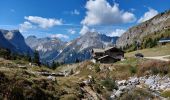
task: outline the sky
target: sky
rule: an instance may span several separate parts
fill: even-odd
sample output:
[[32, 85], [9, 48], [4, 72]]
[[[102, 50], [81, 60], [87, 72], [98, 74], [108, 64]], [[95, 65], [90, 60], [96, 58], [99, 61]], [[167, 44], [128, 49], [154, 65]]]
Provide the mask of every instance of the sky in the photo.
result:
[[17, 29], [22, 33], [25, 38], [31, 35], [34, 35], [40, 38], [43, 37], [55, 37], [59, 38], [64, 41], [69, 41], [74, 39], [88, 32], [98, 32], [102, 34], [106, 34], [108, 36], [120, 36], [129, 28], [133, 26], [141, 23], [153, 17], [159, 13], [163, 12], [170, 9], [170, 0], [0, 0], [0, 29], [6, 29], [10, 30]]

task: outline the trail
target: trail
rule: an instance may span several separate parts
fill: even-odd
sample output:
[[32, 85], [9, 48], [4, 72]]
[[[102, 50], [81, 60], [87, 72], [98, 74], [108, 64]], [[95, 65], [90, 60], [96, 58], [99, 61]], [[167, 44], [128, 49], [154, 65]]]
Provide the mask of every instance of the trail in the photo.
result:
[[161, 56], [149, 57], [143, 57], [147, 59], [152, 59], [165, 61], [170, 61], [170, 59], [169, 59], [165, 57], [170, 57], [170, 55], [164, 55], [166, 56]]

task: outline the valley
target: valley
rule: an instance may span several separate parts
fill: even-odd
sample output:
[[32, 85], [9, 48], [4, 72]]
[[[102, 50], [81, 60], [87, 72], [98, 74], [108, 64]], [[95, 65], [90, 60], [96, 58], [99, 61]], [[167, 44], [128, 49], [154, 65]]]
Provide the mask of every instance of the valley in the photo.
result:
[[[115, 99], [127, 100], [127, 98], [132, 99], [142, 99], [146, 98], [151, 99], [156, 99], [160, 100], [164, 98], [164, 99], [170, 96], [168, 95], [170, 86], [170, 79], [168, 78], [170, 74], [170, 62], [168, 62], [157, 60], [153, 60], [142, 58], [127, 57], [125, 60], [110, 64], [94, 63], [88, 60], [83, 62], [72, 64], [65, 64], [60, 66], [55, 69], [50, 69], [42, 65], [41, 67], [22, 60], [6, 60], [2, 58], [0, 60], [0, 72], [1, 80], [0, 84], [1, 88], [3, 88], [0, 92], [0, 98], [13, 99], [13, 100], [24, 99], [59, 99], [63, 100], [78, 99], [91, 99], [96, 100], [101, 99], [105, 100], [110, 98]], [[155, 87], [158, 83], [160, 87]]]
[[0, 3], [1, 4], [0, 9], [1, 16], [0, 17], [0, 100], [170, 100], [170, 5], [169, 7], [170, 1], [153, 0], [143, 0], [139, 1], [135, 0], [86, 0], [82, 1], [60, 0], [54, 0], [50, 1], [46, 0], [39, 1], [35, 0], [2, 0]]

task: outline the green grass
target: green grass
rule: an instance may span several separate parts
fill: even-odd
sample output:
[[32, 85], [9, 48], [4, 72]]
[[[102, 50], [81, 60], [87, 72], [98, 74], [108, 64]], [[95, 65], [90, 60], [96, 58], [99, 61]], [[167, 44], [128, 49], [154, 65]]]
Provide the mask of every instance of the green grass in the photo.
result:
[[146, 56], [150, 57], [149, 56], [153, 57], [151, 56], [155, 57], [153, 56], [159, 56], [170, 55], [170, 44], [166, 44], [168, 45], [158, 46], [154, 48], [151, 48], [140, 50], [135, 51], [131, 52], [125, 54], [125, 57], [135, 57], [133, 56], [137, 53], [141, 53], [145, 55], [144, 56], [148, 57]]

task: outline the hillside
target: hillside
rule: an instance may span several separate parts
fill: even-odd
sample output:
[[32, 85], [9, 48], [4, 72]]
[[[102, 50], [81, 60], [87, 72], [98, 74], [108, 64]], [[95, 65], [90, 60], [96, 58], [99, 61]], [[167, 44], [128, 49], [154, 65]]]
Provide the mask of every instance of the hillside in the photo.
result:
[[0, 47], [3, 48], [11, 50], [11, 52], [13, 52], [21, 54], [28, 54], [32, 55], [33, 53], [32, 49], [25, 43], [25, 40], [21, 33], [20, 34], [19, 30], [9, 30], [11, 31], [7, 30], [4, 30], [0, 29], [0, 39], [1, 37], [0, 42]]
[[[0, 99], [14, 100], [35, 99], [47, 100], [56, 99], [66, 100], [79, 99], [90, 99], [94, 100], [103, 99], [103, 100], [108, 99], [119, 99], [123, 100], [132, 99], [156, 99], [160, 100], [165, 98], [170, 97], [169, 90], [168, 91], [170, 80], [169, 76], [170, 74], [170, 69], [169, 62], [165, 62], [154, 60], [141, 59], [131, 58], [112, 64], [95, 64], [89, 61], [73, 64], [59, 66], [55, 71], [44, 66], [39, 67], [35, 65], [25, 61], [21, 60], [6, 60], [0, 57], [0, 84], [1, 88], [0, 93]], [[154, 87], [159, 84], [161, 86]]]
[[[150, 36], [151, 39], [154, 34], [159, 34], [161, 32], [165, 30], [169, 30], [170, 28], [170, 10], [165, 12], [164, 12], [157, 15], [151, 19], [133, 27], [129, 29], [118, 39], [116, 43], [118, 47], [120, 47], [125, 48], [130, 46], [134, 44], [136, 42], [134, 41], [138, 41], [142, 43], [143, 43], [144, 39], [143, 38], [148, 36], [148, 35], [152, 34], [152, 36]], [[160, 36], [159, 38], [161, 38]]]
[[151, 48], [140, 50], [135, 51], [126, 53], [125, 56], [128, 57], [135, 57], [133, 56], [137, 53], [142, 53], [144, 56], [148, 57], [161, 56], [170, 55], [170, 44], [165, 45], [161, 46], [162, 45], [152, 48]]

